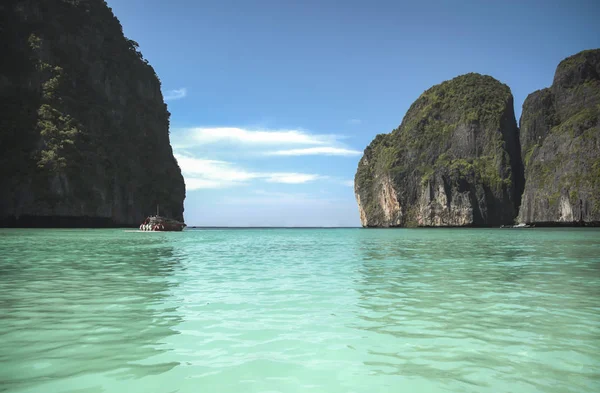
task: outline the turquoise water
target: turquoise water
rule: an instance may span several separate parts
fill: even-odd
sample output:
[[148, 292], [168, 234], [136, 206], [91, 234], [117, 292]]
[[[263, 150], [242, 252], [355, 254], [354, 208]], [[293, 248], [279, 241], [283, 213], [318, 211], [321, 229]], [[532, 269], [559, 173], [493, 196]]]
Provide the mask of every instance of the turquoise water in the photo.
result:
[[120, 230], [0, 230], [0, 392], [370, 392], [600, 392], [600, 231], [579, 229], [409, 230], [318, 229], [268, 229], [264, 230], [188, 230], [181, 233], [139, 233]]

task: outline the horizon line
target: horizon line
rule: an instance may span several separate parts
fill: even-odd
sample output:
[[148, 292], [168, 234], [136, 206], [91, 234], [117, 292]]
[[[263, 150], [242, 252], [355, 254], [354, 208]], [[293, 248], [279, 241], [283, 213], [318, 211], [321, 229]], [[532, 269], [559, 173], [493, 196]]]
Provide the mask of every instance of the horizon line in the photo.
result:
[[356, 229], [363, 228], [360, 226], [202, 226], [188, 225], [185, 229]]

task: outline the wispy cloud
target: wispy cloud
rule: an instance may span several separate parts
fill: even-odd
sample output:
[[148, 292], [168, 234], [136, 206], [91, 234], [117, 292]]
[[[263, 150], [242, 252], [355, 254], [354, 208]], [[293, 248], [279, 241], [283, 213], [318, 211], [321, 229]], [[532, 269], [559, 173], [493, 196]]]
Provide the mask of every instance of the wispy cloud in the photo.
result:
[[188, 148], [210, 144], [223, 143], [245, 145], [266, 146], [281, 145], [285, 146], [300, 145], [327, 145], [335, 142], [338, 137], [334, 135], [311, 134], [301, 130], [256, 130], [234, 127], [215, 127], [209, 128], [196, 127], [176, 131], [172, 137], [174, 145]]
[[260, 178], [261, 177], [265, 178], [267, 182], [276, 183], [295, 184], [299, 184], [313, 181], [326, 178], [326, 177], [319, 175], [312, 174], [294, 173], [269, 173], [267, 174], [261, 174]]
[[187, 89], [185, 88], [182, 88], [178, 89], [170, 90], [164, 93], [164, 99], [165, 101], [172, 100], [176, 100], [181, 99], [187, 96]]
[[357, 125], [361, 124], [361, 120], [359, 119], [350, 119], [346, 122], [349, 124], [353, 125]]
[[327, 146], [317, 147], [295, 149], [291, 149], [274, 151], [270, 151], [265, 153], [266, 155], [285, 156], [293, 156], [316, 155], [343, 156], [357, 156], [362, 154], [361, 151], [345, 148]]
[[[333, 134], [315, 134], [299, 129], [254, 129], [235, 127], [198, 127], [194, 128], [176, 129], [171, 133], [171, 143], [185, 179], [187, 190], [226, 188], [257, 183], [301, 184], [324, 180], [331, 184], [346, 185], [345, 180], [332, 176], [293, 170], [283, 171], [278, 160], [266, 169], [256, 170], [239, 163], [241, 158], [260, 159], [261, 167], [265, 169], [265, 161], [276, 161], [265, 157], [302, 156], [359, 156], [363, 153], [353, 149], [342, 143], [344, 136]], [[289, 160], [288, 165], [295, 161]]]
[[316, 174], [312, 174], [289, 172], [264, 172], [250, 171], [225, 161], [196, 158], [192, 156], [179, 154], [174, 154], [177, 160], [184, 176], [187, 190], [205, 189], [226, 188], [248, 184], [250, 180], [260, 180], [272, 183], [297, 184], [305, 183], [317, 180], [326, 177]]
[[344, 181], [339, 182], [343, 185], [351, 187], [354, 187], [354, 180], [342, 180]]
[[282, 129], [276, 130], [243, 128], [237, 127], [194, 127], [196, 128], [176, 129], [172, 131], [171, 138], [172, 145], [175, 149], [186, 150], [216, 146], [222, 150], [232, 151], [236, 149], [243, 149], [244, 154], [249, 154], [259, 156], [295, 156], [316, 155], [339, 156], [357, 156], [363, 153], [353, 149], [343, 143], [344, 136], [335, 134], [316, 134], [298, 129]]

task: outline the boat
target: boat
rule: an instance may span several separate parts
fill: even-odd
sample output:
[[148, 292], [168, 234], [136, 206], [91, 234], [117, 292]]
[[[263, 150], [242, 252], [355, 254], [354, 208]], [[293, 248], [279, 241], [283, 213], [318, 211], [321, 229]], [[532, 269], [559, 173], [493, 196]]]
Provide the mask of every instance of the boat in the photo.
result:
[[520, 223], [518, 224], [513, 226], [513, 228], [531, 228], [531, 225], [524, 223]]
[[520, 223], [519, 224], [513, 225], [501, 225], [500, 228], [532, 228], [536, 226], [532, 224]]
[[159, 210], [157, 205], [157, 214], [154, 216], [150, 216], [146, 218], [139, 228], [142, 231], [182, 231], [186, 227], [186, 223], [170, 218], [164, 217], [159, 215]]

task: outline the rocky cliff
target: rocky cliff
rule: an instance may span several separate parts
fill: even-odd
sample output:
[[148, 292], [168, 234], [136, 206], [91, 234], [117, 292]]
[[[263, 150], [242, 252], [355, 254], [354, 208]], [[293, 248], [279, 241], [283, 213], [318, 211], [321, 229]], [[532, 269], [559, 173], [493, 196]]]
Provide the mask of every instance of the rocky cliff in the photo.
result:
[[524, 182], [518, 131], [513, 108], [513, 98], [509, 88], [491, 77], [477, 74], [467, 74], [435, 86], [423, 93], [411, 106], [399, 127], [387, 135], [378, 135], [366, 149], [359, 163], [355, 179], [355, 191], [362, 225], [367, 227], [418, 226], [490, 226], [512, 223], [517, 213]]
[[182, 220], [185, 184], [169, 143], [169, 115], [160, 90], [160, 83], [153, 69], [139, 52], [137, 43], [124, 37], [121, 25], [103, 0], [9, 0], [0, 3], [0, 38], [3, 59], [0, 63], [0, 225], [48, 226], [95, 226], [136, 225], [160, 203], [161, 213]]
[[529, 95], [524, 103], [520, 123], [526, 182], [518, 221], [532, 223], [549, 223], [600, 222], [600, 49], [581, 52], [562, 61], [557, 67], [552, 86]]

